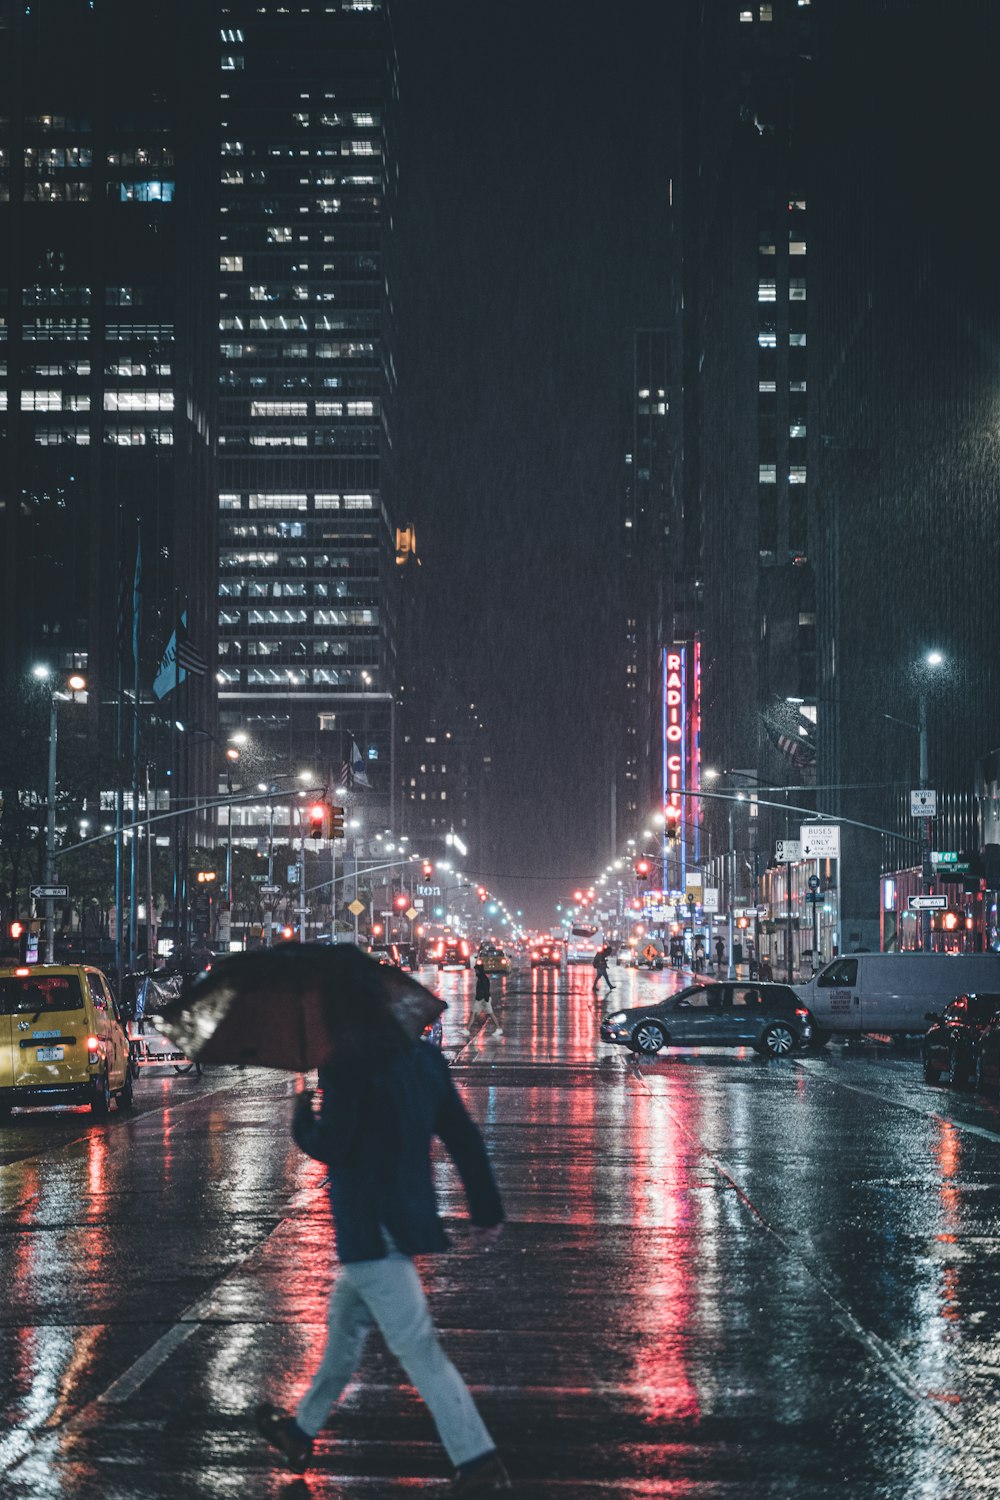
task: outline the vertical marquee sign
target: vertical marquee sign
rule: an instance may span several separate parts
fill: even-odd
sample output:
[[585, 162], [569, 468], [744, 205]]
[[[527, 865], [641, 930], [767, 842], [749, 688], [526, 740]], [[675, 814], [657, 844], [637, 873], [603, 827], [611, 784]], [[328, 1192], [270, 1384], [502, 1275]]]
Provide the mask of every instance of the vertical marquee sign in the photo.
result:
[[[662, 674], [662, 800], [666, 820], [676, 819], [679, 833], [677, 849], [679, 890], [685, 890], [689, 851], [696, 865], [700, 858], [700, 806], [694, 795], [700, 784], [700, 649], [697, 641], [675, 645], [663, 651]], [[664, 833], [664, 870], [668, 851]]]

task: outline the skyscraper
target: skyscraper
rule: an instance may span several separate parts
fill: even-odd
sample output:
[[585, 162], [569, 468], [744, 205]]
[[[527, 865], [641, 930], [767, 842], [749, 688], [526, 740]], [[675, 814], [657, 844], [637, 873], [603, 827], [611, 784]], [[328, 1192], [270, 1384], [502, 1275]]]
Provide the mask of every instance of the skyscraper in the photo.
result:
[[[395, 603], [396, 539], [390, 508], [391, 411], [396, 381], [387, 247], [396, 191], [390, 129], [397, 82], [390, 18], [381, 0], [337, 0], [336, 4], [261, 5], [244, 0], [221, 7], [220, 276], [219, 695], [222, 727], [245, 732], [261, 766], [311, 771], [319, 782], [335, 786], [358, 746], [373, 799], [390, 815], [396, 647]], [[264, 809], [248, 808], [239, 818], [247, 827], [261, 822]]]

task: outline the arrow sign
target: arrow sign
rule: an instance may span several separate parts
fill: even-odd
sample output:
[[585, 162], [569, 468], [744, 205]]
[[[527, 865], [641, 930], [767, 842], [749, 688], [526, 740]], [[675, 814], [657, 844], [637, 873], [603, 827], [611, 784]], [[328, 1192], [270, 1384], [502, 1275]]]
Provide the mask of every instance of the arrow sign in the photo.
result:
[[69, 887], [65, 885], [38, 885], [31, 887], [30, 892], [32, 898], [36, 900], [45, 899], [64, 899], [69, 897]]
[[949, 899], [947, 895], [913, 895], [908, 898], [908, 909], [913, 911], [932, 910], [944, 910], [948, 909]]

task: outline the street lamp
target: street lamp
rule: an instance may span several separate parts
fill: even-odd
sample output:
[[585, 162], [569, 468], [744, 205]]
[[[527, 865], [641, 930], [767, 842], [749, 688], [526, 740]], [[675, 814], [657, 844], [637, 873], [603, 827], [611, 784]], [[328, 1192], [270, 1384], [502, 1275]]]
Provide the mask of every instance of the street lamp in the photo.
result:
[[[66, 680], [67, 692], [59, 692], [52, 685], [52, 671], [46, 665], [36, 665], [33, 669], [33, 676], [46, 686], [50, 700], [48, 753], [46, 848], [46, 884], [50, 886], [55, 883], [55, 833], [57, 740], [58, 730], [57, 701], [69, 699], [86, 688], [86, 680], [81, 674], [71, 674]], [[45, 963], [54, 963], [54, 899], [48, 896], [45, 900]]]

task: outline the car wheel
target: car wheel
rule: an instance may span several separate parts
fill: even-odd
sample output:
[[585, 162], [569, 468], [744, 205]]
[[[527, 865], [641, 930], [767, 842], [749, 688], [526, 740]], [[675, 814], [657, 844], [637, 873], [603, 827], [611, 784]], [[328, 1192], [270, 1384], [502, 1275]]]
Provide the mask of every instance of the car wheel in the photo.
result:
[[667, 1042], [667, 1036], [661, 1026], [654, 1022], [642, 1022], [631, 1035], [634, 1049], [646, 1055], [652, 1055], [659, 1051]]
[[971, 1071], [967, 1055], [959, 1047], [952, 1047], [950, 1054], [950, 1074], [952, 1087], [961, 1088], [967, 1088], [971, 1081]]
[[760, 1040], [759, 1049], [763, 1055], [770, 1057], [781, 1058], [788, 1056], [796, 1046], [796, 1036], [792, 1029], [784, 1023], [774, 1023], [765, 1030]]
[[106, 1069], [99, 1078], [95, 1079], [92, 1086], [91, 1109], [93, 1114], [98, 1117], [106, 1117], [110, 1110], [111, 1094], [108, 1073]]
[[941, 1070], [932, 1064], [929, 1059], [925, 1058], [923, 1065], [923, 1074], [925, 1082], [932, 1084], [938, 1083], [941, 1075]]
[[190, 1073], [194, 1066], [194, 1062], [188, 1062], [184, 1064], [174, 1064], [173, 1067], [174, 1073], [180, 1075]]
[[134, 1107], [134, 1087], [131, 1066], [126, 1066], [124, 1084], [118, 1095], [118, 1105], [121, 1112], [131, 1111]]

